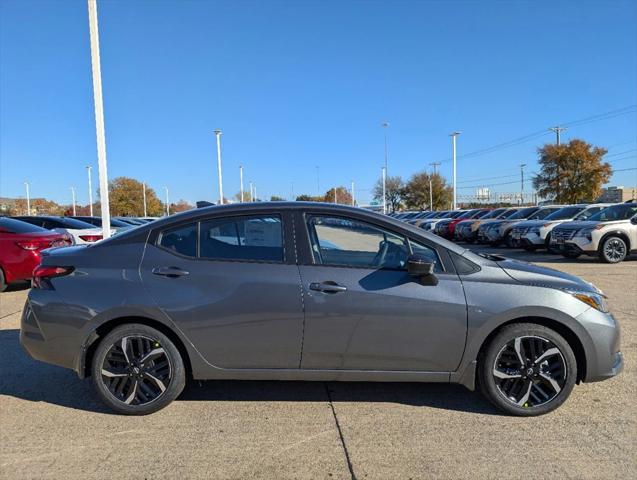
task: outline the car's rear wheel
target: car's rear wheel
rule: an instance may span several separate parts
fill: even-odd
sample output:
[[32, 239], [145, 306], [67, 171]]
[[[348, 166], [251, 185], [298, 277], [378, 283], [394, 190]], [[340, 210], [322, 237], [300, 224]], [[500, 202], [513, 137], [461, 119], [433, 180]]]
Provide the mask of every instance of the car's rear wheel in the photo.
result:
[[563, 337], [553, 330], [537, 324], [524, 323], [506, 326], [494, 337], [480, 357], [478, 368], [478, 383], [483, 394], [497, 407], [508, 414], [520, 416], [533, 416], [545, 414], [558, 408], [570, 395], [577, 377], [577, 365], [572, 349]]
[[607, 263], [618, 263], [624, 260], [628, 253], [628, 248], [626, 242], [621, 237], [615, 236], [611, 236], [604, 240], [601, 247], [600, 246], [599, 256], [601, 260]]
[[117, 412], [130, 415], [143, 415], [152, 413], [161, 409], [173, 401], [182, 391], [185, 385], [185, 367], [179, 351], [170, 339], [160, 331], [142, 324], [127, 324], [116, 328], [102, 339], [96, 349], [92, 364], [92, 379], [99, 396], [107, 405]]

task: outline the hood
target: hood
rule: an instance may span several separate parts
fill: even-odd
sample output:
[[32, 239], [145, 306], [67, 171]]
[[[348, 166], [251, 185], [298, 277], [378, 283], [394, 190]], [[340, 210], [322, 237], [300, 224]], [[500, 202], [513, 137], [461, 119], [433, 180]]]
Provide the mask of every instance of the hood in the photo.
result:
[[513, 279], [523, 284], [529, 285], [542, 286], [559, 289], [567, 289], [579, 291], [599, 293], [599, 290], [592, 284], [576, 276], [565, 273], [551, 268], [541, 267], [531, 263], [508, 259], [504, 259], [496, 263]]
[[517, 224], [516, 227], [519, 228], [540, 227], [547, 223], [551, 223], [551, 221], [535, 220], [526, 220], [528, 221], [523, 221]]
[[588, 227], [593, 227], [603, 222], [593, 221], [570, 221], [561, 224], [559, 228], [562, 229], [580, 229]]

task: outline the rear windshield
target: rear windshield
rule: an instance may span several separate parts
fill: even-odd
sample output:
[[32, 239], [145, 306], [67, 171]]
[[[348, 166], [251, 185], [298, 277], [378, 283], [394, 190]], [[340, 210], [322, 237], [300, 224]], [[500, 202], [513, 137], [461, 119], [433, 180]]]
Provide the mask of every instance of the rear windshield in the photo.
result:
[[67, 217], [63, 217], [55, 220], [60, 222], [64, 227], [74, 229], [84, 229], [95, 228], [95, 226], [87, 222]]
[[8, 233], [22, 234], [25, 233], [49, 233], [49, 231], [43, 228], [21, 221], [10, 218], [0, 218], [0, 229]]
[[588, 220], [593, 221], [603, 221], [626, 220], [631, 218], [635, 215], [637, 215], [637, 204], [622, 204], [609, 207], [591, 216]]
[[566, 207], [561, 209], [554, 212], [546, 217], [546, 220], [563, 220], [573, 218], [579, 213], [587, 207]]

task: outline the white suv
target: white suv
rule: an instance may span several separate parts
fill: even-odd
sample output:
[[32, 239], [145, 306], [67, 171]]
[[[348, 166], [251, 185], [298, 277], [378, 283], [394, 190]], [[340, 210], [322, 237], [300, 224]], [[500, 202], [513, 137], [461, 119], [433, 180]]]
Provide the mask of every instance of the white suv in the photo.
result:
[[615, 205], [607, 208], [590, 217], [588, 221], [574, 222], [568, 222], [554, 228], [551, 238], [551, 247], [560, 250], [563, 255], [568, 258], [576, 258], [583, 254], [591, 256], [597, 256], [603, 261], [609, 263], [618, 263], [625, 259], [630, 253], [637, 252], [637, 203], [625, 203]]

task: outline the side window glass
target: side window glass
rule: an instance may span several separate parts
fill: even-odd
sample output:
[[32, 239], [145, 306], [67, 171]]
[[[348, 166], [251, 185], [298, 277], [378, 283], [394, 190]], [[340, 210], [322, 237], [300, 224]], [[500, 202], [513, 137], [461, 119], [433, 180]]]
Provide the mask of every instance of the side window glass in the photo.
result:
[[437, 253], [433, 248], [421, 244], [411, 240], [409, 241], [412, 253], [426, 258], [434, 264], [434, 270], [436, 273], [440, 273], [444, 271], [441, 262]]
[[197, 226], [196, 222], [191, 224], [163, 231], [159, 240], [159, 245], [167, 249], [179, 254], [191, 257], [197, 257]]
[[369, 224], [355, 220], [336, 217], [320, 216], [311, 216], [308, 225], [314, 258], [316, 264], [337, 265], [372, 268], [405, 269], [409, 250], [406, 239], [402, 236]]
[[200, 223], [200, 257], [211, 259], [283, 262], [283, 234], [281, 218], [275, 215], [264, 216], [234, 217], [207, 220]]

